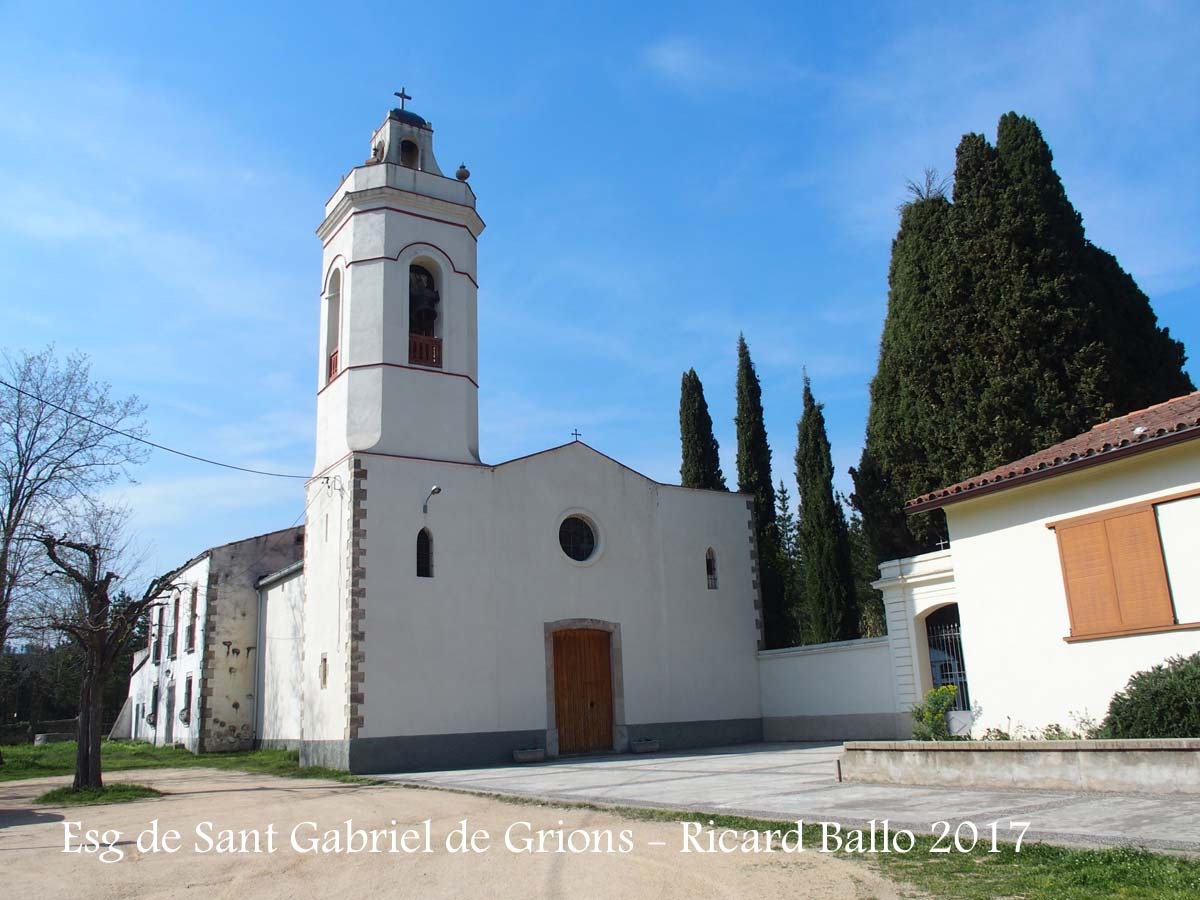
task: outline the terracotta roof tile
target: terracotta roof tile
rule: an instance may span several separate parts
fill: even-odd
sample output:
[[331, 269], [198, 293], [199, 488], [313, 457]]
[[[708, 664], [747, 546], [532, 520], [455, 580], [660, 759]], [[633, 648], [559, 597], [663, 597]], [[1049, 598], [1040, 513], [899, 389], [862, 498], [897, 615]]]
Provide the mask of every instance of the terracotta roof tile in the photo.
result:
[[1200, 436], [1200, 390], [1096, 425], [1089, 431], [1017, 460], [957, 483], [914, 498], [905, 504], [905, 512], [915, 512], [940, 507], [975, 494], [999, 490], [1028, 481], [1107, 461], [1111, 458], [1147, 449], [1168, 439], [1172, 442]]

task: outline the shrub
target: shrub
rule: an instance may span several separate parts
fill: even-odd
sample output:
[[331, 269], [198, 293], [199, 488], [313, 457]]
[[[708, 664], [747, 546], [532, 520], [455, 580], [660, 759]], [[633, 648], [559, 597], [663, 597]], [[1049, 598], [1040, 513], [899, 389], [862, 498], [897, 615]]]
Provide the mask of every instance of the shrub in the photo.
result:
[[1081, 740], [1083, 736], [1079, 732], [1068, 729], [1058, 723], [1051, 723], [1043, 728], [1040, 733], [1039, 739], [1045, 741], [1068, 740]]
[[913, 739], [921, 741], [944, 741], [952, 739], [946, 714], [954, 707], [957, 688], [953, 685], [944, 685], [928, 692], [922, 702], [915, 705], [912, 710], [913, 726]]
[[1105, 737], [1118, 738], [1200, 738], [1200, 652], [1187, 657], [1175, 656], [1147, 670], [1135, 673], [1124, 688], [1113, 696], [1102, 729]]
[[1009, 741], [1013, 740], [1012, 736], [1008, 732], [1001, 728], [992, 726], [986, 729], [983, 733], [980, 739], [984, 741]]

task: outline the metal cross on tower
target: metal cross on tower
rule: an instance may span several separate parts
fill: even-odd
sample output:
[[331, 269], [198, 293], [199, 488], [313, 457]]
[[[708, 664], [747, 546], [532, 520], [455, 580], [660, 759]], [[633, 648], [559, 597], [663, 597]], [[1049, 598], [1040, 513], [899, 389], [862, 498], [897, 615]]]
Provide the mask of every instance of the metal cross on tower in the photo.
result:
[[394, 92], [394, 95], [400, 99], [400, 108], [402, 112], [405, 107], [405, 101], [413, 98], [409, 95], [407, 95], [405, 87], [402, 87], [400, 92]]

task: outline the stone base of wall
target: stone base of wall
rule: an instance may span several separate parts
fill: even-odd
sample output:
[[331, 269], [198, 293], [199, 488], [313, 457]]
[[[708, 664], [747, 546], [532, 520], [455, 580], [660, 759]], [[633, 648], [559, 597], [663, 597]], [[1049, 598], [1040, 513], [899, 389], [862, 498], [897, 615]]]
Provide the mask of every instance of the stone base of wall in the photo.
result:
[[904, 740], [911, 737], [912, 716], [907, 713], [865, 713], [861, 714], [789, 716], [767, 717], [763, 718], [763, 739], [770, 742], [787, 741], [816, 742], [825, 741], [885, 741]]
[[[546, 730], [354, 738], [347, 741], [300, 741], [300, 762], [302, 766], [320, 766], [345, 770], [358, 774], [379, 774], [482, 767], [513, 764], [513, 751], [546, 747]], [[763, 740], [762, 723], [758, 718], [744, 719], [627, 725], [629, 741], [657, 740], [661, 751], [668, 751], [759, 742]]]
[[301, 749], [302, 741], [299, 739], [258, 739], [255, 743], [256, 749], [281, 750], [295, 751]]
[[627, 726], [628, 741], [658, 740], [660, 751], [670, 751], [724, 746], [745, 743], [761, 742], [763, 738], [762, 720], [758, 718], [665, 723], [631, 724]]
[[544, 730], [357, 738], [349, 740], [349, 771], [358, 774], [375, 774], [480, 767], [513, 763], [513, 750], [545, 747], [546, 734]]
[[858, 782], [1002, 788], [1046, 789], [1200, 795], [1200, 739], [1171, 739], [1163, 740], [1051, 741], [850, 742], [845, 745], [842, 758], [843, 779]]
[[344, 771], [349, 770], [349, 740], [339, 740], [306, 741], [301, 741], [299, 762], [301, 767], [316, 766]]

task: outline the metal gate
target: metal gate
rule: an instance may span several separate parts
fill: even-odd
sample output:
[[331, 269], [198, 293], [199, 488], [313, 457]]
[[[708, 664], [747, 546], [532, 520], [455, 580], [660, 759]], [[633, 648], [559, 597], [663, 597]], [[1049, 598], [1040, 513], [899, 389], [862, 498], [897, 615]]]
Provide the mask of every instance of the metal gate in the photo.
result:
[[935, 611], [926, 619], [927, 635], [932, 682], [935, 688], [948, 684], [956, 687], [955, 710], [967, 711], [971, 709], [961, 637], [961, 628], [957, 604], [952, 604]]

